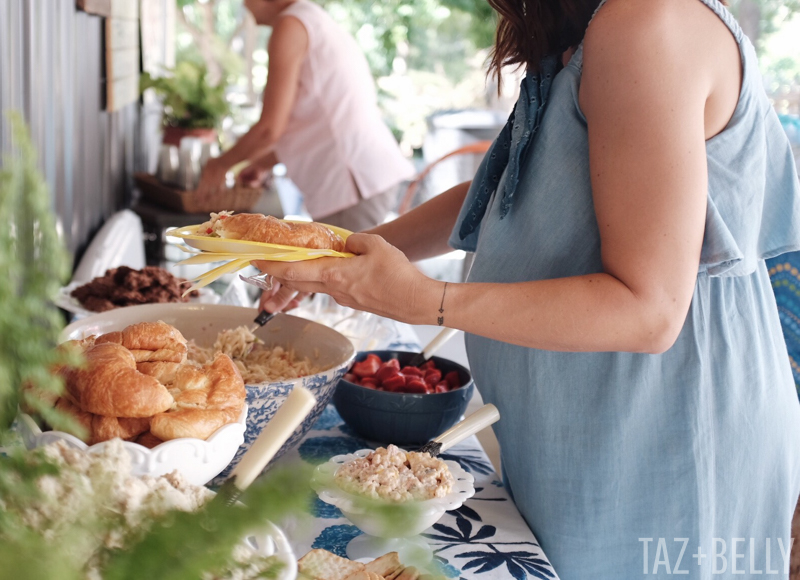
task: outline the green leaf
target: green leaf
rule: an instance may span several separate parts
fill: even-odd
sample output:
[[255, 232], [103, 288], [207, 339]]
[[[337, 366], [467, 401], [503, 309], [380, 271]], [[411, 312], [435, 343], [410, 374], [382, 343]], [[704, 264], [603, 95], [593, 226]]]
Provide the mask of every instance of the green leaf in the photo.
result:
[[0, 430], [8, 430], [16, 415], [21, 399], [22, 385], [35, 383], [52, 392], [59, 390], [50, 369], [68, 362], [66, 353], [53, 349], [64, 321], [51, 302], [71, 271], [71, 259], [58, 236], [47, 186], [38, 169], [34, 148], [20, 114], [8, 113], [13, 138], [14, 150], [4, 158], [4, 169], [0, 173], [0, 212], [8, 217], [11, 227], [0, 230], [0, 271], [5, 272], [0, 278], [0, 406]]

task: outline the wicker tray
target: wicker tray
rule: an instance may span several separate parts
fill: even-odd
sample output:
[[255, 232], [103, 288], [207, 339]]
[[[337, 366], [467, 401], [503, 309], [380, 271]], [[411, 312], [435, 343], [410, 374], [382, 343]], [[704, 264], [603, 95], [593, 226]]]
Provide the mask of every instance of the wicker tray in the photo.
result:
[[204, 202], [199, 201], [193, 191], [181, 190], [161, 183], [154, 175], [146, 173], [134, 173], [134, 179], [144, 198], [151, 202], [178, 212], [189, 213], [206, 213], [223, 210], [243, 212], [251, 210], [259, 200], [262, 192], [261, 188], [249, 188], [238, 185], [233, 188], [223, 190], [211, 199]]

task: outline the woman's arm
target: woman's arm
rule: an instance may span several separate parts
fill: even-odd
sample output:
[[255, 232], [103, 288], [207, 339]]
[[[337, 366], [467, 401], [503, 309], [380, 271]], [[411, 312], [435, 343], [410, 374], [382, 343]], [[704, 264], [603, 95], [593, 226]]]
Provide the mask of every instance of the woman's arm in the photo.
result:
[[[339, 303], [417, 324], [435, 324], [441, 315], [444, 325], [510, 343], [546, 350], [662, 352], [673, 344], [683, 326], [695, 287], [704, 230], [707, 190], [706, 119], [720, 116], [708, 115], [707, 102], [731, 102], [719, 97], [719, 58], [736, 48], [723, 24], [706, 9], [712, 20], [703, 21], [704, 13], [691, 11], [687, 3], [616, 3], [612, 0], [591, 26], [584, 43], [585, 61], [579, 100], [589, 126], [589, 161], [594, 202], [600, 234], [604, 273], [513, 284], [447, 284], [426, 278], [407, 262], [402, 254], [379, 237], [357, 234], [348, 238], [348, 249], [360, 255], [350, 259], [330, 259], [294, 264], [259, 263], [260, 267], [294, 289], [330, 293]], [[724, 77], [738, 72], [729, 68]]]
[[268, 159], [276, 143], [285, 130], [293, 108], [299, 84], [302, 63], [308, 49], [308, 34], [302, 23], [294, 17], [286, 16], [276, 21], [268, 46], [269, 59], [268, 74], [268, 81], [263, 94], [263, 109], [259, 121], [228, 150], [219, 157], [211, 159], [204, 170], [199, 188], [199, 194], [213, 193], [224, 181], [224, 175], [234, 165], [247, 160]]
[[257, 167], [261, 169], [271, 169], [280, 162], [275, 153], [274, 150], [271, 150], [266, 153], [256, 157], [250, 159], [250, 166]]
[[269, 151], [266, 155], [250, 160], [249, 165], [241, 170], [237, 177], [238, 182], [247, 187], [257, 188], [262, 186], [271, 174], [272, 169], [279, 161], [273, 151]]
[[471, 182], [465, 182], [451, 188], [396, 219], [372, 229], [368, 233], [380, 235], [388, 242], [402, 251], [411, 262], [437, 256], [452, 251], [447, 242]]

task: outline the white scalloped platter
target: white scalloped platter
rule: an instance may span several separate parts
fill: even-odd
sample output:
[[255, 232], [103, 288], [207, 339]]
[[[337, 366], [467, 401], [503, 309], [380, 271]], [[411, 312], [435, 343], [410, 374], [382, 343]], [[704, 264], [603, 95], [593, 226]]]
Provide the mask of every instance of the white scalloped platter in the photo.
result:
[[[233, 458], [244, 439], [248, 406], [245, 405], [237, 422], [222, 426], [206, 440], [194, 438], [180, 438], [164, 442], [151, 449], [133, 442], [124, 441], [123, 445], [132, 458], [132, 474], [138, 476], [147, 475], [157, 477], [178, 469], [189, 483], [201, 486], [206, 484], [226, 468]], [[27, 449], [31, 449], [59, 441], [63, 441], [73, 447], [93, 453], [101, 451], [106, 444], [100, 443], [90, 446], [71, 434], [59, 431], [42, 431], [29, 415], [20, 414], [18, 418], [19, 432]]]
[[282, 530], [270, 522], [266, 522], [264, 528], [260, 533], [249, 536], [246, 541], [250, 548], [254, 549], [259, 555], [267, 557], [272, 556], [279, 560], [284, 565], [275, 580], [295, 580], [297, 577], [297, 559], [288, 540]]
[[[86, 309], [75, 297], [71, 296], [72, 291], [87, 282], [71, 282], [71, 283], [59, 289], [53, 302], [57, 306], [78, 316], [87, 316], [99, 313]], [[189, 303], [215, 304], [220, 301], [220, 296], [215, 292], [208, 288], [200, 288], [198, 297], [189, 299]]]

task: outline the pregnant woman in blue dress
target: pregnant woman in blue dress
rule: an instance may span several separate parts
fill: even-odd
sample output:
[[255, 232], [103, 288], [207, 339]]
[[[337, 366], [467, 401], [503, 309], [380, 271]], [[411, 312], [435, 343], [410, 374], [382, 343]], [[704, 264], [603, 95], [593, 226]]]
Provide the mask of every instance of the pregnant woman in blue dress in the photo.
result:
[[[260, 263], [261, 268], [298, 292], [329, 292], [339, 303], [415, 324], [440, 324], [465, 330], [470, 366], [484, 399], [498, 406], [502, 419], [496, 426], [506, 481], [519, 508], [563, 580], [622, 579], [683, 574], [689, 578], [786, 577], [791, 518], [800, 490], [800, 410], [764, 259], [800, 248], [800, 189], [789, 146], [763, 90], [753, 47], [719, 0], [489, 0], [501, 17], [489, 71], [499, 76], [502, 64], [519, 64], [527, 71], [513, 114], [471, 183], [459, 185], [393, 222], [347, 240], [353, 259], [327, 259], [297, 264]], [[446, 252], [452, 246], [476, 253], [467, 284], [447, 284], [424, 277], [410, 262]]]

